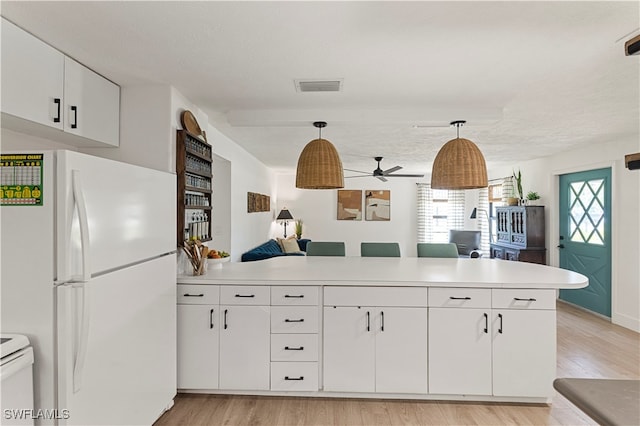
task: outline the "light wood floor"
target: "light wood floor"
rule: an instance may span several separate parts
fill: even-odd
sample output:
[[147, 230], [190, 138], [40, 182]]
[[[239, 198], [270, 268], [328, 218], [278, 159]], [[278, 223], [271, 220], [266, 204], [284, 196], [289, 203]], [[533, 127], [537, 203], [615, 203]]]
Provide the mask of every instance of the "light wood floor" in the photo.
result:
[[[542, 404], [528, 405], [485, 403], [456, 403], [427, 401], [314, 398], [266, 397], [186, 394], [180, 394], [176, 397], [174, 407], [156, 422], [154, 426], [178, 425], [455, 425], [594, 425], [593, 421], [558, 393], [554, 398], [551, 405]], [[560, 302], [557, 307], [558, 336], [557, 377], [627, 378], [640, 379], [640, 334], [612, 324], [605, 320]]]

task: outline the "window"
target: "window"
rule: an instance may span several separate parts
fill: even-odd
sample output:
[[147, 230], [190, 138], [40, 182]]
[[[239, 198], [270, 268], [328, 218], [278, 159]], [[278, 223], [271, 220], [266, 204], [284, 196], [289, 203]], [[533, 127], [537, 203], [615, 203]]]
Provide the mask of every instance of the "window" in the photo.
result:
[[420, 243], [428, 242], [441, 243], [445, 243], [449, 241], [449, 229], [463, 229], [464, 225], [465, 196], [463, 190], [432, 190], [429, 184], [418, 184], [418, 236], [417, 241]]

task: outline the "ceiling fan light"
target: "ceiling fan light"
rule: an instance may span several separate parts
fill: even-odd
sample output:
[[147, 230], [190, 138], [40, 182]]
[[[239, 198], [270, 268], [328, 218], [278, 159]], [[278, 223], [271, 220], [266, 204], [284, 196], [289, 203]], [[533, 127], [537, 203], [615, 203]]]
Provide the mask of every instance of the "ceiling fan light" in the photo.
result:
[[296, 188], [305, 189], [336, 189], [344, 187], [344, 177], [342, 163], [337, 151], [333, 144], [327, 140], [319, 138], [311, 141], [305, 147], [301, 153], [298, 160], [296, 176]]
[[462, 138], [456, 138], [448, 142], [441, 148], [436, 157], [433, 164], [431, 179], [431, 187], [434, 189], [465, 189], [482, 188], [488, 186], [486, 163], [483, 155], [477, 146], [470, 140]]

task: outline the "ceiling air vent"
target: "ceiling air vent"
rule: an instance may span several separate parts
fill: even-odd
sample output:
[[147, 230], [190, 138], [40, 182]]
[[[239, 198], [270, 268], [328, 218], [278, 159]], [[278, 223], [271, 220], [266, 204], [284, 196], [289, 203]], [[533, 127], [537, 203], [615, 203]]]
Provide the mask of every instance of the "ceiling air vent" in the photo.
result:
[[337, 92], [341, 91], [342, 87], [342, 79], [333, 79], [331, 80], [295, 80], [295, 84], [297, 92]]

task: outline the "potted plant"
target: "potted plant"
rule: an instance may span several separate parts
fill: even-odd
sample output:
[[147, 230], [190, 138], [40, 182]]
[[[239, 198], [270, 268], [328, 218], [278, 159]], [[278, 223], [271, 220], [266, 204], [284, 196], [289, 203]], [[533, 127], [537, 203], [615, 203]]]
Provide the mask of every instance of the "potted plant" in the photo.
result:
[[527, 200], [530, 205], [537, 205], [538, 201], [541, 197], [540, 196], [537, 192], [533, 191], [529, 191], [527, 194]]
[[515, 171], [513, 172], [513, 176], [516, 181], [516, 187], [518, 194], [519, 198], [519, 203], [524, 206], [525, 201], [522, 186], [522, 179], [520, 170], [519, 170], [516, 175]]
[[302, 227], [303, 223], [302, 219], [297, 219], [295, 222], [295, 231], [296, 237], [298, 240], [301, 239], [302, 235]]

